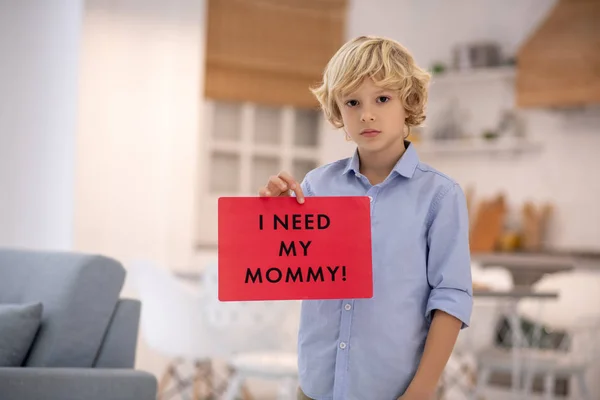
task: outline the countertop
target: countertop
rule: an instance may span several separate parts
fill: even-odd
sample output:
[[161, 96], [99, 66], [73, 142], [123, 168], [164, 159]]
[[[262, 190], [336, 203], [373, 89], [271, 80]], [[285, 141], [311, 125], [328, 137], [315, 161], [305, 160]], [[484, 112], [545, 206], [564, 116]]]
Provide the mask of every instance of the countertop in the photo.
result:
[[559, 250], [553, 251], [546, 251], [533, 253], [525, 252], [505, 252], [483, 253], [472, 253], [471, 256], [472, 261], [482, 264], [482, 266], [491, 265], [498, 265], [531, 268], [552, 268], [561, 269], [584, 268], [600, 269], [600, 252], [567, 251]]

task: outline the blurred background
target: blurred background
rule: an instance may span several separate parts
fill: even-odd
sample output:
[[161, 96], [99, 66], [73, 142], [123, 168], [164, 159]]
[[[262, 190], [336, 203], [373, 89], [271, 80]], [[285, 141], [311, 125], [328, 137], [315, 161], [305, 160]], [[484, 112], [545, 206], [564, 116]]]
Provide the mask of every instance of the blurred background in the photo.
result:
[[[596, 201], [600, 193], [600, 158], [600, 0], [303, 0], [72, 0], [26, 1], [0, 0], [0, 246], [103, 254], [126, 263], [139, 258], [151, 260], [162, 275], [149, 298], [164, 292], [159, 283], [173, 279], [172, 290], [189, 290], [206, 283], [205, 269], [217, 260], [217, 197], [225, 195], [253, 195], [271, 174], [286, 168], [299, 180], [313, 167], [351, 155], [355, 147], [325, 122], [307, 87], [318, 83], [325, 64], [343, 42], [359, 35], [383, 35], [399, 41], [433, 74], [426, 123], [410, 135], [421, 159], [458, 180], [467, 195], [471, 217], [474, 282], [479, 295], [470, 334], [484, 344], [458, 346], [441, 397], [460, 399], [479, 382], [499, 393], [510, 393], [516, 380], [527, 387], [526, 371], [531, 371], [533, 396], [545, 393], [572, 398], [586, 398], [578, 376], [584, 376], [591, 398], [600, 400], [600, 360], [597, 355], [564, 368], [575, 346], [560, 347], [552, 337], [576, 337], [578, 321], [591, 322], [600, 316], [600, 210]], [[162, 339], [152, 342], [153, 330], [167, 329], [164, 324], [144, 323], [153, 311], [149, 305], [142, 316], [136, 367], [164, 378], [175, 356], [167, 350], [176, 340], [165, 333]], [[273, 398], [273, 386], [252, 381], [247, 396]], [[545, 354], [544, 368], [526, 362], [535, 356], [511, 353], [517, 346]], [[129, 273], [126, 293], [145, 298]], [[532, 368], [514, 371], [515, 360], [521, 360]], [[508, 365], [502, 354], [487, 353], [490, 349], [511, 354]], [[286, 346], [296, 346], [293, 333]], [[195, 355], [187, 360], [193, 371]]]

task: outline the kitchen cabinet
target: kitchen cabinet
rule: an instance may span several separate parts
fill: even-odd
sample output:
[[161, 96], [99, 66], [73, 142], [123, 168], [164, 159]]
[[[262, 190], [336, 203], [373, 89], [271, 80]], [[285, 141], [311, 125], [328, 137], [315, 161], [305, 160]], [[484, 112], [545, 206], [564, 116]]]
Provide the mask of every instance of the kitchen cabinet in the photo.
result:
[[208, 0], [208, 21], [206, 53], [205, 97], [213, 100], [256, 103], [276, 106], [313, 107], [318, 105], [309, 88], [320, 82], [323, 71], [329, 59], [344, 42], [347, 0]]

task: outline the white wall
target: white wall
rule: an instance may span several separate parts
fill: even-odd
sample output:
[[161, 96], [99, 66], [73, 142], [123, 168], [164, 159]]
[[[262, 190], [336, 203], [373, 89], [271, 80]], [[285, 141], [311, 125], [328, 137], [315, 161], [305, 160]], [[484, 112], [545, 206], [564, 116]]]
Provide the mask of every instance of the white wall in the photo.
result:
[[[477, 196], [489, 196], [503, 190], [513, 206], [519, 207], [524, 200], [552, 201], [556, 210], [550, 240], [553, 247], [574, 250], [600, 250], [600, 212], [593, 202], [600, 194], [600, 180], [592, 176], [600, 167], [600, 162], [596, 155], [600, 145], [600, 113], [597, 109], [582, 115], [575, 113], [568, 114], [546, 110], [524, 112], [529, 135], [543, 143], [543, 151], [538, 154], [529, 154], [519, 159], [473, 157], [457, 158], [442, 158], [428, 157], [423, 160], [452, 176], [464, 186], [473, 185]], [[557, 0], [461, 0], [449, 2], [442, 0], [417, 1], [411, 0], [374, 0], [368, 1], [353, 0], [349, 19], [348, 38], [364, 34], [373, 34], [389, 36], [403, 43], [415, 56], [420, 65], [429, 68], [434, 61], [450, 62], [452, 47], [461, 42], [492, 39], [499, 42], [507, 54], [514, 53], [524, 39], [546, 15]], [[490, 128], [496, 125], [500, 105], [506, 104], [506, 95], [512, 101], [513, 89], [486, 86], [464, 86], [455, 92], [465, 110], [478, 114], [471, 117], [484, 124], [487, 117]], [[432, 89], [431, 106], [442, 94]]]
[[69, 0], [49, 1], [0, 1], [0, 246], [12, 246], [42, 249], [71, 249], [73, 241], [73, 207], [75, 140], [79, 43], [81, 22], [82, 2]]
[[168, 267], [184, 269], [189, 267], [193, 253], [194, 209], [198, 154], [198, 127], [201, 103], [204, 42], [204, 2], [193, 0], [162, 1], [130, 0], [115, 2], [93, 0], [86, 2], [82, 47], [79, 126], [78, 130], [76, 211], [75, 230], [76, 246], [79, 250], [100, 252], [124, 260], [141, 257], [152, 259]]

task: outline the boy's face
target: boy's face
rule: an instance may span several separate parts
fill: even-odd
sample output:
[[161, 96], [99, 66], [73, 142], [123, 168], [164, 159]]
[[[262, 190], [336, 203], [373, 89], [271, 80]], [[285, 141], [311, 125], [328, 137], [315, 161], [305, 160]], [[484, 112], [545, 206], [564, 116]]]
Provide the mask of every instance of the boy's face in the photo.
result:
[[396, 91], [385, 89], [377, 86], [372, 79], [366, 78], [355, 92], [342, 96], [337, 100], [346, 132], [359, 148], [368, 151], [377, 151], [385, 149], [399, 141], [403, 141], [406, 112]]

